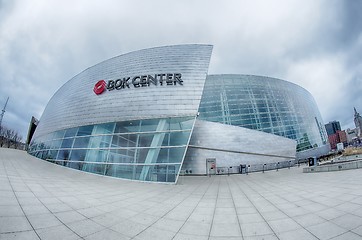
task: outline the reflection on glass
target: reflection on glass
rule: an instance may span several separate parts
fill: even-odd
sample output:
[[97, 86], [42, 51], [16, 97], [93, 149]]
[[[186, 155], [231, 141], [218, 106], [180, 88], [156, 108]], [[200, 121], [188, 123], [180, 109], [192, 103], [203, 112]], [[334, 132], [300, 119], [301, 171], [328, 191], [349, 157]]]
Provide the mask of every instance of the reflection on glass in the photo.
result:
[[135, 166], [131, 165], [108, 165], [106, 168], [105, 175], [110, 176], [123, 178], [130, 179], [135, 179], [134, 174]]
[[51, 143], [51, 148], [54, 149], [59, 149], [61, 145], [62, 141], [63, 140], [59, 139], [57, 140], [53, 140]]
[[60, 150], [58, 154], [57, 159], [62, 160], [69, 160], [69, 158], [71, 150]]
[[[321, 146], [325, 144], [325, 133], [319, 126], [318, 122], [323, 122], [317, 107], [312, 96], [307, 91], [300, 87], [291, 83], [281, 80], [267, 77], [244, 75], [214, 75], [208, 77], [204, 87], [204, 91], [201, 100], [199, 110], [199, 119], [249, 128], [287, 137], [296, 140], [298, 143], [297, 151], [301, 151], [306, 150], [314, 146]], [[308, 141], [305, 140], [304, 133], [308, 133]]]
[[48, 153], [48, 157], [47, 155], [46, 159], [56, 159], [58, 152], [58, 150], [49, 150]]
[[105, 164], [99, 164], [87, 163], [83, 163], [82, 168], [82, 170], [87, 172], [99, 174], [104, 175], [105, 169]]
[[103, 124], [95, 125], [95, 126], [92, 132], [92, 135], [101, 134], [112, 134], [114, 131], [115, 123], [105, 123], [107, 124]]
[[112, 136], [110, 135], [102, 135], [100, 136], [94, 136], [90, 138], [89, 148], [108, 148], [110, 145], [111, 140]]
[[82, 137], [78, 138], [75, 138], [73, 148], [87, 148], [89, 143], [90, 137]]
[[75, 161], [84, 161], [86, 154], [87, 150], [84, 149], [80, 150], [73, 149], [70, 156], [70, 160]]
[[84, 163], [82, 162], [70, 162], [72, 161], [68, 162], [67, 166], [74, 169], [78, 170], [82, 170], [83, 168]]
[[136, 134], [127, 134], [123, 135], [115, 135], [113, 136], [111, 148], [126, 147], [136, 147], [137, 145], [137, 141], [138, 135]]
[[86, 152], [86, 154], [85, 161], [90, 162], [107, 162], [108, 152], [108, 150], [91, 149]]
[[134, 161], [134, 160], [136, 149], [112, 149], [109, 153], [108, 159], [108, 163], [133, 163]]
[[137, 132], [141, 131], [140, 130], [140, 121], [138, 120], [134, 120], [136, 121], [127, 121], [119, 122], [116, 124], [115, 131], [113, 132], [118, 133]]
[[74, 138], [66, 138], [68, 139], [63, 139], [61, 146], [61, 148], [71, 148], [73, 144]]
[[194, 117], [182, 117], [176, 118], [150, 119], [101, 124], [68, 129], [49, 134], [33, 140], [28, 151], [33, 155], [43, 159], [52, 160], [57, 164], [79, 170], [110, 176], [142, 181], [175, 182], [179, 171], [195, 119]]
[[145, 120], [141, 120], [141, 126], [140, 130], [141, 132], [145, 132], [156, 131], [157, 127], [158, 127], [159, 123], [160, 120], [158, 119], [149, 119]]
[[179, 146], [186, 145], [188, 141], [189, 137], [189, 132], [172, 132], [174, 133], [170, 133], [170, 142], [169, 146]]
[[55, 139], [59, 139], [64, 137], [65, 130], [64, 132], [64, 130], [60, 130], [60, 131], [55, 132], [53, 138]]
[[86, 136], [91, 135], [94, 126], [92, 125], [88, 125], [90, 126], [85, 126], [79, 127], [79, 129], [77, 133], [77, 136]]
[[76, 134], [78, 130], [78, 128], [73, 128], [71, 129], [67, 129], [65, 132], [64, 138], [70, 137], [74, 137]]

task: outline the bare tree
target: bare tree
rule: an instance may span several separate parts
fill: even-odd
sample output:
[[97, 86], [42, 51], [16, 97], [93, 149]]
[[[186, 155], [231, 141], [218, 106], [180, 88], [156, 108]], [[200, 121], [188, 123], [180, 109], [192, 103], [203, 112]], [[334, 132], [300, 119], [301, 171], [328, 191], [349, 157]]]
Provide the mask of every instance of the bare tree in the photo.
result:
[[14, 137], [13, 135], [14, 148], [16, 149], [18, 148], [20, 143], [21, 143], [22, 137], [22, 136], [17, 133], [19, 132], [15, 132]]
[[8, 148], [13, 147], [17, 149], [21, 143], [22, 137], [19, 133], [11, 129], [1, 126], [0, 131], [0, 147], [6, 147]]
[[0, 127], [0, 147], [4, 147], [3, 146], [5, 142], [5, 139], [4, 134], [5, 128], [1, 126]]
[[7, 143], [7, 147], [10, 148], [14, 134], [14, 130], [10, 129], [6, 129], [5, 134], [6, 141]]

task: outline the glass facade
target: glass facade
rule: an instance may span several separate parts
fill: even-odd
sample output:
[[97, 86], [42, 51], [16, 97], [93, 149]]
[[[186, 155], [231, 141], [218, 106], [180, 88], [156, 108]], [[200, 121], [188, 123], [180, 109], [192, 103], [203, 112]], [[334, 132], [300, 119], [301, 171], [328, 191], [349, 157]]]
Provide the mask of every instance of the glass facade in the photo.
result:
[[117, 122], [83, 126], [58, 131], [35, 138], [31, 143], [29, 149], [29, 153], [39, 158], [53, 162], [66, 167], [98, 174], [129, 179], [143, 181], [166, 182], [176, 182], [177, 178], [189, 141], [192, 129], [195, 121], [195, 117], [177, 117], [171, 118], [147, 119]]
[[268, 77], [247, 75], [209, 75], [206, 80], [202, 97], [199, 109], [199, 119], [253, 129], [293, 139], [297, 141], [297, 150], [298, 152], [323, 146], [327, 144], [327, 138], [323, 122], [316, 104], [311, 94], [299, 86], [286, 81]]

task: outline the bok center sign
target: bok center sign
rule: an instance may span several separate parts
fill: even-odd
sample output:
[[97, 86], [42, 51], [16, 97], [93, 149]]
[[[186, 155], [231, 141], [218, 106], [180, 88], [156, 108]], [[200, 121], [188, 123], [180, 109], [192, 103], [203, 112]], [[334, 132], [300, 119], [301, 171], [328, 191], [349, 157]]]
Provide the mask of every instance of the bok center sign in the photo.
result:
[[131, 88], [132, 85], [134, 88], [145, 87], [149, 87], [150, 85], [161, 86], [182, 85], [183, 85], [182, 74], [180, 73], [160, 73], [162, 74], [146, 75], [140, 75], [132, 77], [125, 77], [121, 79], [113, 80], [108, 80], [108, 83], [104, 80], [99, 80], [95, 85], [93, 89], [94, 93], [98, 95], [102, 93], [106, 90], [110, 91], [115, 90], [120, 90], [126, 88]]

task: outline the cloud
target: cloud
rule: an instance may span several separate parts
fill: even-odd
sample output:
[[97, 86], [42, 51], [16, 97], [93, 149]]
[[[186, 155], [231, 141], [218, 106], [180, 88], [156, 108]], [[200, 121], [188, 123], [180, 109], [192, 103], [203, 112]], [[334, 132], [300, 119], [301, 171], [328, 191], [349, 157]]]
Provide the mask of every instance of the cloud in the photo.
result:
[[0, 107], [10, 95], [9, 105], [3, 123], [19, 131], [25, 137], [31, 116], [40, 117], [47, 103], [56, 90], [72, 77], [90, 66], [114, 56], [132, 51], [149, 47], [187, 43], [209, 43], [215, 45], [208, 73], [239, 73], [271, 76], [294, 82], [310, 91], [315, 98], [325, 121], [340, 120], [343, 127], [352, 125], [353, 106], [362, 112], [362, 106], [360, 94], [362, 41], [360, 24], [362, 16], [358, 13], [362, 6], [362, 1], [316, 1], [278, 0], [272, 1], [252, 0], [240, 0], [220, 1], [212, 0], [190, 1], [161, 0], [149, 1], [140, 0], [74, 1], [47, 1], [43, 0], [25, 1], [0, 0], [0, 82]]
[[352, 73], [348, 72], [344, 64], [343, 57], [337, 55], [333, 56], [324, 55], [314, 58], [309, 58], [290, 63], [286, 77], [288, 79], [292, 79], [296, 83], [305, 87], [314, 97], [318, 106], [325, 106], [320, 109], [322, 116], [328, 119], [332, 119], [338, 116], [336, 113], [336, 109], [340, 109], [345, 106], [345, 101], [339, 101], [339, 99], [346, 99], [348, 95], [348, 91], [343, 91], [343, 89], [348, 89], [349, 83], [352, 77]]

